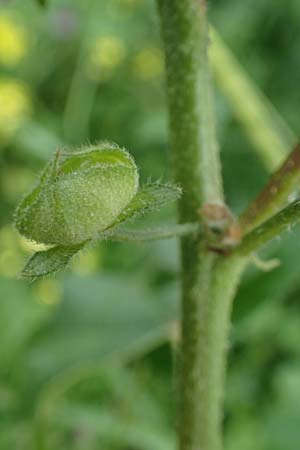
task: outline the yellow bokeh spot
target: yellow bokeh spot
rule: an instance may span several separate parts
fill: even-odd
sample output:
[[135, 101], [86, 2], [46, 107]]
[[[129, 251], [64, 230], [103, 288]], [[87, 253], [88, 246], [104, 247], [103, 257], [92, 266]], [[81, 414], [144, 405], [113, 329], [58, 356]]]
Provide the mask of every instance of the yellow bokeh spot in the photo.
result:
[[91, 249], [81, 253], [75, 258], [74, 259], [72, 263], [72, 271], [76, 273], [77, 275], [84, 276], [89, 275], [95, 273], [97, 273], [99, 269], [100, 258], [99, 257], [99, 252], [95, 249]]
[[28, 88], [21, 82], [11, 79], [0, 79], [0, 137], [7, 138], [16, 130], [29, 115], [31, 110], [31, 99]]
[[48, 306], [52, 306], [58, 304], [62, 300], [63, 296], [63, 289], [59, 281], [52, 279], [47, 279], [43, 280], [40, 280], [36, 282], [33, 288], [33, 293], [34, 297], [38, 303], [43, 304]]
[[111, 77], [114, 71], [124, 60], [126, 53], [126, 49], [123, 41], [119, 37], [112, 35], [106, 35], [108, 36], [97, 37], [92, 43], [88, 54], [87, 69], [87, 73], [90, 78], [94, 80], [98, 80], [100, 79], [105, 80]]
[[136, 77], [144, 81], [148, 81], [154, 79], [162, 75], [163, 69], [163, 59], [161, 51], [157, 48], [153, 47], [148, 47], [140, 51], [134, 56], [133, 61], [133, 71]]
[[19, 238], [20, 247], [26, 252], [30, 253], [35, 252], [48, 250], [51, 246], [45, 244], [39, 243], [34, 242], [29, 240], [24, 237], [19, 235], [18, 240]]
[[13, 247], [17, 244], [18, 235], [17, 231], [11, 226], [7, 225], [0, 228], [0, 250]]
[[15, 278], [18, 274], [19, 273], [23, 263], [23, 258], [21, 254], [17, 250], [13, 249], [11, 250], [7, 249], [7, 250], [2, 251], [0, 255], [0, 275], [1, 275], [8, 278]]
[[37, 244], [27, 240], [23, 237], [19, 235], [18, 231], [11, 225], [7, 225], [0, 228], [0, 276], [11, 278], [16, 278], [21, 271], [28, 257], [28, 253], [32, 253], [35, 251], [41, 251], [46, 250], [50, 247], [43, 244]]
[[25, 28], [17, 23], [12, 19], [6, 15], [0, 13], [0, 63], [7, 66], [12, 66], [16, 64], [24, 57], [27, 52], [28, 48], [28, 36]]
[[24, 257], [20, 248], [18, 244], [18, 235], [16, 231], [12, 226], [5, 226], [0, 229], [0, 275], [9, 278], [13, 278], [17, 276], [21, 269], [24, 262]]

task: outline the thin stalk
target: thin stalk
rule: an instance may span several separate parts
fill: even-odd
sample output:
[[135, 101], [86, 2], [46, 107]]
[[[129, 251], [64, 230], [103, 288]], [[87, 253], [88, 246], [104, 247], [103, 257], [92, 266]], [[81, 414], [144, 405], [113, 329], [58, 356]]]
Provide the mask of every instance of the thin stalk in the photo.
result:
[[[222, 446], [222, 403], [228, 330], [232, 298], [246, 259], [238, 256], [219, 256], [208, 251], [206, 243], [202, 238], [189, 236], [181, 239], [182, 289], [182, 339], [180, 353], [179, 419], [179, 450], [220, 450]], [[208, 39], [208, 27], [204, 1], [194, 0], [158, 0], [158, 5], [165, 49], [170, 129], [170, 142], [176, 183], [182, 187], [183, 195], [179, 203], [179, 221], [183, 223], [197, 221], [199, 207], [209, 203], [223, 204], [223, 197], [218, 148], [216, 143], [211, 84], [207, 53]]]
[[197, 235], [201, 230], [200, 224], [196, 222], [192, 223], [179, 224], [168, 226], [155, 228], [143, 229], [145, 230], [137, 229], [130, 229], [120, 228], [114, 229], [110, 232], [103, 232], [99, 237], [113, 241], [122, 242], [144, 242], [165, 239], [190, 235]]
[[222, 91], [228, 99], [236, 119], [241, 124], [247, 135], [255, 150], [262, 161], [266, 169], [271, 172], [276, 169], [296, 140], [295, 136], [283, 119], [271, 103], [255, 84], [214, 29], [212, 29], [212, 37], [211, 58], [212, 66], [217, 83]]

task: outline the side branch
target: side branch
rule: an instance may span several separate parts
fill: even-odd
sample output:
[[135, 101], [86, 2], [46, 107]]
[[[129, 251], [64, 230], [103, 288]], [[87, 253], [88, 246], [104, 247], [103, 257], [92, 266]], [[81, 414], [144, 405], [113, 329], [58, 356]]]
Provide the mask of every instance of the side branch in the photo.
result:
[[192, 235], [196, 238], [199, 233], [201, 229], [200, 223], [194, 223], [187, 223], [168, 226], [155, 228], [144, 229], [133, 229], [117, 228], [111, 231], [105, 232], [99, 235], [99, 239], [105, 239], [113, 241], [122, 242], [142, 242], [173, 238], [180, 237]]
[[296, 200], [271, 218], [244, 236], [242, 243], [237, 247], [234, 253], [241, 256], [245, 256], [254, 251], [255, 251], [270, 240], [284, 231], [290, 228], [300, 221], [300, 200]]
[[244, 233], [247, 233], [271, 217], [276, 213], [284, 206], [288, 203], [289, 196], [293, 194], [300, 181], [300, 144], [297, 144], [293, 151], [290, 154], [279, 169], [273, 174], [265, 187], [257, 197], [250, 205], [242, 215], [240, 219], [240, 223]]

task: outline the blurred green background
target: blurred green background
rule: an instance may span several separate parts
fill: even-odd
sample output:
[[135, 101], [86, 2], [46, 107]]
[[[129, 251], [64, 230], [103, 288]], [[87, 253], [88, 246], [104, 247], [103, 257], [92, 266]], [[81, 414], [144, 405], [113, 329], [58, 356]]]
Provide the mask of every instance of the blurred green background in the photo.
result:
[[[179, 270], [177, 245], [174, 240], [148, 244], [101, 244], [78, 257], [68, 272], [52, 278], [29, 283], [17, 279], [17, 273], [36, 246], [19, 237], [11, 225], [13, 212], [18, 201], [35, 180], [41, 167], [59, 145], [78, 145], [103, 139], [113, 140], [129, 149], [135, 156], [143, 179], [171, 179], [167, 138], [167, 123], [163, 81], [163, 62], [154, 0], [51, 0], [45, 10], [30, 0], [0, 0], [0, 450], [173, 450], [176, 442], [176, 352], [178, 337]], [[227, 200], [237, 214], [264, 184], [270, 171], [288, 151], [294, 135], [300, 133], [300, 4], [298, 0], [287, 2], [272, 0], [214, 0], [209, 5], [210, 20], [229, 46], [214, 52], [213, 62], [216, 81], [216, 108]], [[245, 275], [234, 305], [226, 398], [225, 425], [226, 450], [296, 450], [300, 441], [300, 301], [299, 230], [295, 229], [267, 247], [261, 255], [265, 258], [278, 257], [282, 265], [266, 274], [251, 265]], [[176, 215], [173, 207], [147, 220], [174, 222]], [[248, 78], [230, 53], [229, 47], [255, 83]], [[280, 118], [259, 90], [260, 88], [280, 113]]]

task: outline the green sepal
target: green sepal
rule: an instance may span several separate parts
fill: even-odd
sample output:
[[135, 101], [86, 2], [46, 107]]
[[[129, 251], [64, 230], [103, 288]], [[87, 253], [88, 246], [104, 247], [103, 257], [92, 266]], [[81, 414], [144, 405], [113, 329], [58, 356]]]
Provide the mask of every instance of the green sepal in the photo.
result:
[[126, 221], [131, 221], [148, 213], [159, 210], [162, 207], [179, 199], [183, 191], [177, 186], [170, 184], [162, 184], [158, 182], [153, 183], [148, 183], [140, 188], [127, 207], [123, 210], [114, 226]]
[[85, 244], [81, 244], [76, 246], [71, 247], [61, 246], [57, 246], [53, 247], [48, 250], [44, 251], [40, 251], [33, 254], [26, 264], [20, 275], [22, 279], [23, 278], [29, 279], [33, 280], [37, 278], [43, 277], [56, 272], [59, 270], [66, 268], [69, 264], [73, 256], [77, 253], [83, 248]]

